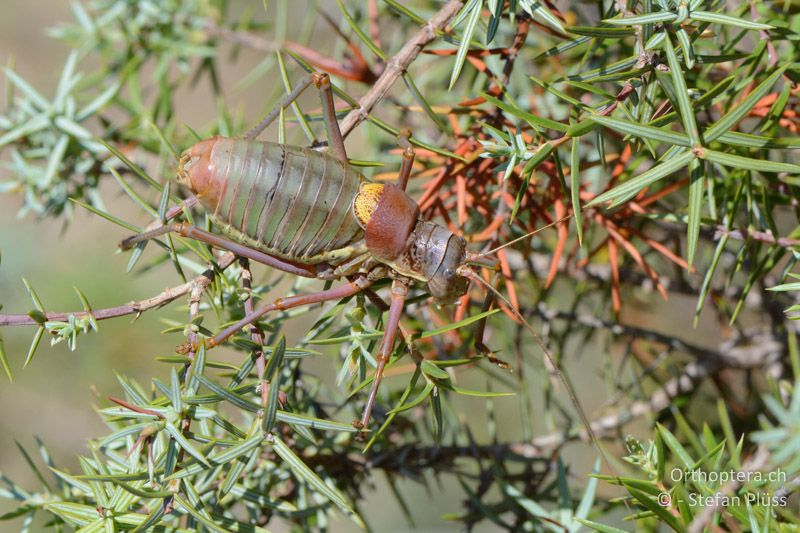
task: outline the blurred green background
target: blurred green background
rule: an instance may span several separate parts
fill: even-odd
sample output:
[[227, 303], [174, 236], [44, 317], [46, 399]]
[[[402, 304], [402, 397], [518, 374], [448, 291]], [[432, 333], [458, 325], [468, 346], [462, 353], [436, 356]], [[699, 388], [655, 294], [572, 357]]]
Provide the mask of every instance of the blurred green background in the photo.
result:
[[[45, 442], [59, 465], [77, 465], [76, 454], [86, 452], [85, 435], [100, 435], [104, 428], [93, 410], [97, 396], [114, 392], [115, 371], [145, 380], [154, 370], [153, 354], [169, 351], [170, 339], [146, 333], [158, 328], [156, 314], [143, 316], [133, 327], [127, 318], [103, 323], [99, 334], [82, 337], [75, 353], [62, 344], [52, 347], [45, 338], [36, 357], [27, 370], [20, 370], [34, 330], [28, 327], [6, 328], [2, 333], [15, 376], [13, 385], [4, 380], [0, 388], [0, 471], [12, 478], [31, 484], [35, 482], [15, 444], [16, 440], [33, 450], [35, 435]], [[171, 280], [160, 272], [139, 276], [125, 274], [126, 257], [114, 253], [120, 234], [98, 218], [79, 210], [68, 227], [52, 220], [36, 220], [31, 214], [21, 219], [17, 215], [22, 203], [20, 196], [0, 195], [0, 303], [6, 313], [26, 313], [32, 305], [21, 279], [24, 275], [36, 289], [48, 310], [72, 310], [81, 308], [72, 286], [80, 287], [95, 307], [116, 305], [149, 295], [155, 287], [165, 287]], [[30, 2], [10, 0], [3, 3], [3, 15], [0, 19], [0, 62], [13, 61], [18, 72], [46, 95], [53, 91], [68, 51], [59, 43], [46, 37], [44, 29], [71, 17], [68, 2]], [[19, 529], [19, 522], [0, 522], [0, 531], [13, 531]], [[114, 204], [126, 205], [115, 191], [105, 196]], [[7, 170], [0, 167], [0, 182], [7, 177]], [[161, 311], [174, 317], [175, 307]], [[10, 508], [5, 501], [1, 501], [0, 511]]]

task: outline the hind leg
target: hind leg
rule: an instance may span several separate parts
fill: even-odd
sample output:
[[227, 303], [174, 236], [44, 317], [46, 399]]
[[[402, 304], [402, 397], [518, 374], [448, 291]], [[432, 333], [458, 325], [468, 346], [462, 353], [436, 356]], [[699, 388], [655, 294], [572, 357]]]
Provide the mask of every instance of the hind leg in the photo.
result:
[[328, 137], [329, 147], [336, 156], [347, 165], [348, 161], [342, 134], [340, 130], [335, 110], [332, 87], [328, 74], [322, 73], [315, 73], [311, 75], [314, 82], [320, 93], [320, 97], [322, 102], [322, 113]]
[[256, 261], [291, 274], [307, 277], [316, 277], [317, 271], [316, 266], [295, 263], [278, 258], [223, 237], [203, 230], [184, 222], [168, 224], [143, 233], [126, 238], [119, 245], [121, 249], [126, 250], [139, 243], [173, 232], [185, 237], [204, 242], [218, 248], [232, 252], [238, 256]]

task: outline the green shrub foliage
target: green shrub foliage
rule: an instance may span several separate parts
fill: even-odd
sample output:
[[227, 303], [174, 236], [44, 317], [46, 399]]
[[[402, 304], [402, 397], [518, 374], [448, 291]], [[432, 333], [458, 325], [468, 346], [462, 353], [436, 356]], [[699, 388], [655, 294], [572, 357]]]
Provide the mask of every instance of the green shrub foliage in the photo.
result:
[[[800, 108], [797, 1], [650, 0], [565, 2], [518, 0], [310, 2], [300, 10], [293, 2], [83, 0], [72, 3], [73, 19], [47, 31], [72, 49], [56, 89], [47, 94], [6, 66], [6, 104], [0, 115], [1, 162], [10, 172], [0, 191], [19, 197], [20, 214], [67, 227], [76, 209], [88, 209], [121, 238], [180, 219], [214, 231], [211, 221], [171, 179], [180, 153], [202, 137], [241, 135], [311, 71], [331, 73], [337, 110], [352, 162], [376, 179], [388, 179], [400, 166], [397, 136], [408, 127], [417, 152], [409, 189], [425, 216], [448, 226], [500, 267], [474, 266], [500, 294], [493, 303], [477, 285], [458, 306], [434, 306], [423, 285], [413, 286], [389, 368], [398, 377], [383, 385], [368, 433], [350, 424], [364, 406], [385, 317], [389, 281], [380, 281], [372, 291], [313, 308], [281, 311], [234, 335], [237, 363], [220, 360], [208, 340], [244, 313], [279, 297], [319, 290], [323, 284], [259, 268], [188, 239], [168, 235], [132, 248], [129, 270], [173, 269], [176, 287], [141, 302], [101, 311], [78, 290], [81, 307], [65, 314], [48, 311], [27, 281], [33, 305], [5, 300], [1, 325], [30, 327], [34, 338], [27, 355], [0, 351], [0, 361], [10, 380], [23, 364], [44, 364], [43, 337], [79, 350], [82, 335], [102, 335], [102, 319], [153, 312], [164, 303], [187, 304], [186, 319], [163, 332], [195, 346], [162, 358], [166, 369], [145, 386], [121, 375], [99, 412], [109, 431], [92, 437], [76, 472], [53, 463], [43, 443], [19, 448], [39, 482], [25, 487], [0, 474], [0, 497], [15, 505], [1, 520], [25, 530], [247, 531], [328, 529], [343, 517], [365, 528], [375, 480], [385, 480], [392, 495], [380, 505], [398, 505], [413, 528], [418, 511], [406, 503], [408, 480], [425, 485], [454, 480], [462, 505], [437, 509], [443, 521], [511, 530], [790, 531], [800, 523], [800, 364], [796, 333], [800, 232], [798, 204]], [[318, 148], [327, 140], [318, 101], [306, 96], [285, 108], [262, 138]], [[720, 345], [692, 343], [686, 333], [703, 311], [727, 327]], [[111, 211], [102, 197], [119, 191], [152, 220], [146, 229]], [[635, 319], [637, 306], [669, 297], [695, 302], [694, 316], [674, 304], [648, 322]], [[193, 91], [208, 95], [204, 108], [216, 108], [216, 120], [202, 125], [178, 104]], [[264, 108], [243, 113], [231, 104], [238, 89], [263, 86]], [[338, 358], [339, 374], [322, 378], [309, 366], [322, 353]], [[282, 331], [286, 321], [303, 314], [302, 336], [288, 345]], [[626, 437], [626, 424], [637, 417], [649, 431]], [[243, 75], [231, 81], [231, 64]]]

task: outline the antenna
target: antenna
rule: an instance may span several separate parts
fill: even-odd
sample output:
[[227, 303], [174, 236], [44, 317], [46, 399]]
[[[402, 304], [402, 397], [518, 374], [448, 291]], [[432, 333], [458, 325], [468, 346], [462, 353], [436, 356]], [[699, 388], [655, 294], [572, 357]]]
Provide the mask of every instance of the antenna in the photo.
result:
[[[467, 265], [463, 265], [457, 268], [457, 274], [468, 278], [485, 287], [506, 304], [515, 316], [533, 337], [549, 363], [555, 370], [571, 401], [576, 409], [590, 439], [600, 453], [605, 464], [610, 470], [614, 471], [600, 442], [596, 435], [571, 383], [567, 380], [565, 374], [554, 358], [542, 339], [533, 327], [516, 307], [502, 294]], [[569, 217], [565, 217], [545, 227], [554, 226]]]
[[481, 258], [494, 253], [502, 249], [518, 242], [534, 235], [546, 229], [557, 225], [573, 217], [574, 213], [572, 213], [557, 220], [512, 240], [501, 245], [491, 250], [474, 255], [475, 259]]

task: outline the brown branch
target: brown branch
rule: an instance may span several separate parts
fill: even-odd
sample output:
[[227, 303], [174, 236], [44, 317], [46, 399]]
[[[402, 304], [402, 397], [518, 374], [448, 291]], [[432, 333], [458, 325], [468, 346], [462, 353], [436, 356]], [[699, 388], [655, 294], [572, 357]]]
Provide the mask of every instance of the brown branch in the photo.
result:
[[422, 28], [404, 45], [400, 51], [387, 62], [385, 69], [373, 86], [359, 101], [359, 107], [353, 110], [345, 117], [340, 126], [342, 134], [345, 138], [359, 123], [366, 119], [374, 106], [384, 97], [395, 82], [406, 70], [426, 45], [433, 41], [463, 4], [462, 0], [450, 0], [430, 19], [426, 25]]
[[[343, 137], [347, 136], [356, 126], [366, 119], [373, 108], [387, 93], [395, 82], [406, 70], [427, 44], [435, 40], [463, 4], [463, 0], [450, 0], [402, 47], [400, 51], [387, 62], [385, 69], [369, 91], [360, 99], [358, 108], [352, 110], [343, 120], [340, 127]], [[238, 44], [258, 50], [277, 50], [276, 44], [252, 33], [230, 30], [211, 23], [206, 28], [210, 35], [219, 37]]]
[[[208, 284], [193, 283], [190, 290], [189, 301], [189, 322], [193, 323], [195, 319], [199, 314], [200, 310], [200, 302], [203, 294]], [[185, 371], [185, 385], [188, 386], [191, 380], [191, 375], [188, 369], [194, 364], [196, 357], [196, 351], [190, 351], [187, 355], [187, 359]], [[189, 342], [192, 346], [197, 344], [198, 334], [193, 328], [188, 337]], [[191, 419], [186, 415], [183, 420], [183, 430], [184, 434], [188, 433], [189, 426]]]
[[[479, 444], [445, 446], [441, 445], [431, 446], [412, 444], [394, 446], [389, 450], [365, 456], [360, 454], [348, 454], [345, 459], [340, 455], [321, 454], [303, 458], [305, 462], [311, 466], [322, 464], [331, 472], [335, 470], [346, 472], [351, 475], [355, 472], [364, 472], [377, 468], [389, 472], [396, 472], [407, 476], [429, 469], [452, 471], [452, 467], [461, 458], [484, 458], [498, 461], [511, 460], [515, 458], [551, 460], [553, 450], [570, 441], [588, 439], [587, 429], [574, 432], [556, 432], [537, 437], [527, 442], [501, 442], [483, 445]], [[633, 419], [668, 407], [676, 396], [694, 390], [699, 383], [719, 368], [714, 362], [702, 361], [687, 366], [682, 374], [667, 383], [647, 400], [636, 402], [623, 411], [598, 418], [590, 424], [597, 435], [606, 434], [624, 425]]]
[[[686, 366], [681, 374], [666, 383], [646, 400], [637, 401], [624, 409], [594, 420], [589, 424], [592, 430], [599, 438], [623, 426], [632, 420], [650, 413], [657, 413], [669, 406], [675, 397], [692, 391], [706, 378], [721, 368], [719, 362], [711, 360], [699, 360]], [[570, 441], [579, 440], [587, 441], [589, 437], [588, 432], [585, 428], [573, 433], [557, 432], [535, 438], [527, 443], [519, 443], [512, 446], [514, 452], [526, 457], [539, 457], [548, 455], [548, 451], [557, 448]]]
[[[770, 353], [775, 347], [775, 343], [760, 339], [756, 342], [741, 346], [741, 338], [738, 342], [731, 341], [722, 343], [717, 351], [701, 349], [704, 354], [713, 354], [713, 357], [702, 357], [688, 364], [679, 375], [668, 381], [645, 400], [640, 400], [613, 413], [595, 419], [588, 425], [598, 437], [612, 433], [636, 418], [661, 411], [669, 407], [677, 396], [691, 393], [707, 378], [722, 370], [730, 359], [735, 359], [743, 367], [751, 368], [768, 366], [775, 355]], [[501, 459], [509, 452], [521, 457], [547, 459], [551, 458], [553, 450], [573, 441], [589, 439], [588, 429], [584, 428], [576, 431], [559, 431], [540, 436], [526, 442], [497, 443], [491, 445], [438, 447], [434, 449], [412, 445], [393, 449], [390, 454], [377, 454], [366, 458], [358, 455], [358, 464], [362, 463], [389, 471], [410, 471], [416, 468], [433, 468], [450, 466], [460, 457], [480, 457]], [[746, 352], [748, 357], [742, 356]]]
[[592, 314], [560, 311], [551, 308], [541, 301], [535, 308], [523, 311], [526, 315], [530, 310], [548, 322], [556, 320], [564, 320], [572, 325], [576, 324], [598, 330], [608, 331], [617, 336], [626, 336], [638, 339], [644, 339], [654, 341], [666, 345], [669, 349], [687, 353], [697, 358], [719, 360], [723, 358], [722, 353], [689, 343], [682, 339], [653, 330], [601, 319]]
[[[680, 339], [651, 330], [604, 321], [590, 315], [554, 311], [541, 304], [534, 311], [547, 320], [561, 319], [589, 327], [635, 338], [644, 338], [665, 344], [669, 349], [685, 352], [696, 357], [696, 361], [689, 363], [680, 375], [667, 382], [646, 400], [637, 401], [624, 409], [592, 421], [589, 426], [596, 435], [601, 436], [621, 427], [633, 419], [649, 413], [656, 413], [668, 407], [676, 396], [691, 392], [706, 378], [725, 368], [766, 368], [782, 357], [786, 349], [782, 341], [771, 333], [757, 333], [723, 342], [714, 350], [693, 345]], [[517, 454], [533, 457], [542, 456], [547, 449], [556, 448], [571, 440], [588, 440], [589, 434], [585, 428], [574, 433], [555, 432], [535, 439], [528, 443], [516, 444], [513, 449]]]
[[571, 325], [579, 325], [602, 331], [608, 331], [617, 336], [625, 336], [635, 339], [644, 339], [664, 344], [669, 350], [687, 353], [699, 360], [708, 360], [727, 368], [745, 369], [764, 368], [782, 359], [786, 351], [785, 341], [773, 333], [756, 329], [723, 342], [715, 349], [705, 348], [688, 342], [680, 338], [650, 329], [600, 319], [591, 314], [557, 311], [540, 302], [536, 308], [521, 310], [526, 314], [533, 312], [547, 321], [565, 320]]
[[[775, 237], [770, 230], [764, 231], [746, 228], [740, 229], [733, 229], [721, 224], [714, 226], [702, 226], [701, 230], [706, 237], [711, 238], [715, 241], [719, 240], [724, 236], [741, 241], [745, 241], [750, 240], [775, 245], [786, 248], [795, 247], [800, 247], [800, 239], [788, 237]], [[686, 224], [674, 221], [660, 220], [658, 223], [659, 227], [666, 231], [674, 233], [685, 233]]]
[[[264, 381], [266, 365], [266, 360], [263, 348], [265, 340], [261, 329], [256, 321], [250, 325], [250, 329], [251, 339], [258, 347], [255, 352], [258, 379], [261, 396], [261, 404], [266, 414], [269, 396], [268, 388], [270, 386]], [[252, 275], [249, 260], [245, 258], [239, 258], [239, 262], [242, 269], [241, 279], [247, 298], [244, 302], [244, 309], [245, 315], [249, 315], [253, 313], [255, 309], [252, 288]]]
[[[134, 314], [138, 314], [151, 309], [160, 307], [190, 292], [196, 286], [202, 290], [210, 284], [216, 274], [214, 268], [210, 268], [202, 274], [184, 284], [169, 288], [150, 298], [131, 302], [120, 306], [88, 311], [44, 313], [46, 321], [67, 321], [71, 315], [79, 318], [91, 315], [95, 320], [102, 320]], [[40, 322], [26, 314], [0, 314], [0, 327], [5, 326], [36, 325]], [[235, 257], [232, 253], [224, 253], [217, 262], [220, 270], [224, 270], [234, 261]]]

